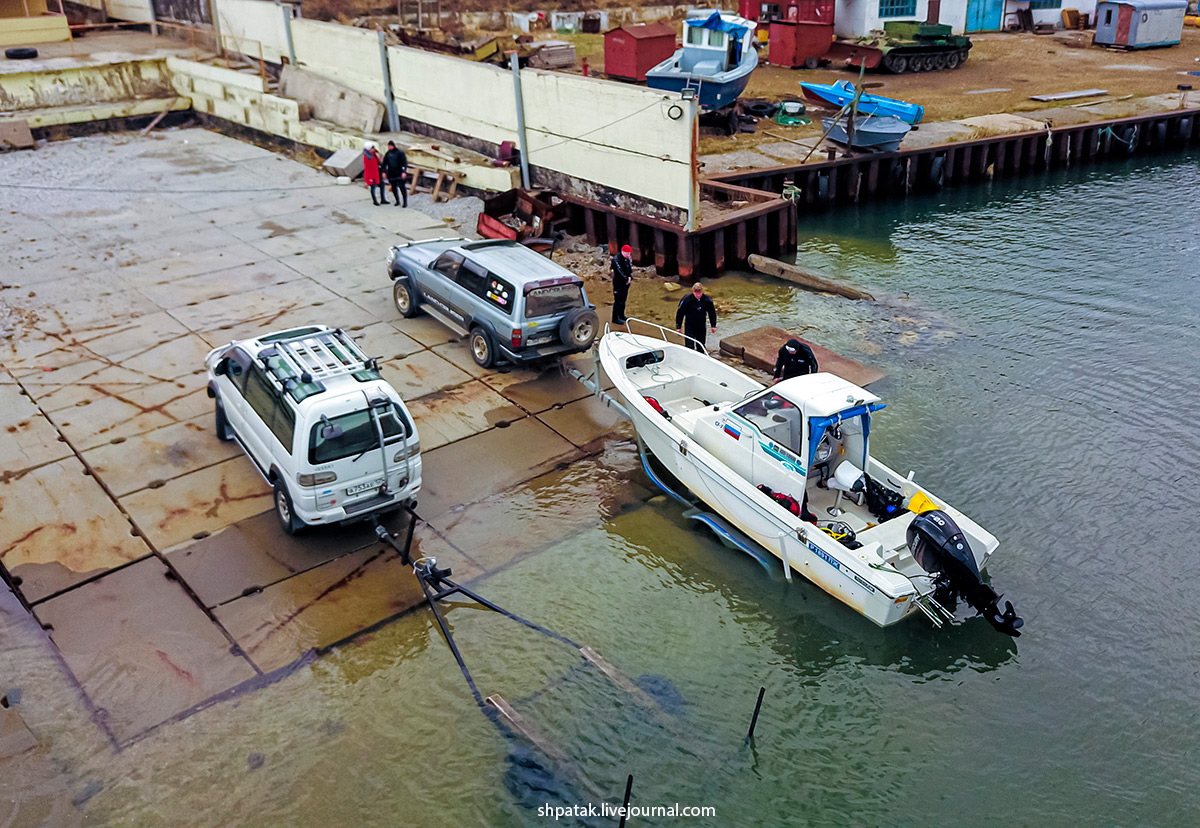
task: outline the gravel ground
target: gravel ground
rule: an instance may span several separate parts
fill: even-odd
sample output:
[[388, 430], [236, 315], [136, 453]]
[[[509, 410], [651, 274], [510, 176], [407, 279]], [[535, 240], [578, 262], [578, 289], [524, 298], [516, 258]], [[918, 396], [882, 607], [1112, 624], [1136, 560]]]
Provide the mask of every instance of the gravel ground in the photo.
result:
[[478, 216], [483, 210], [483, 202], [480, 198], [471, 196], [457, 197], [447, 202], [434, 203], [429, 194], [419, 193], [409, 197], [409, 206], [433, 218], [443, 221], [456, 232], [468, 238], [476, 239], [480, 238], [476, 231]]

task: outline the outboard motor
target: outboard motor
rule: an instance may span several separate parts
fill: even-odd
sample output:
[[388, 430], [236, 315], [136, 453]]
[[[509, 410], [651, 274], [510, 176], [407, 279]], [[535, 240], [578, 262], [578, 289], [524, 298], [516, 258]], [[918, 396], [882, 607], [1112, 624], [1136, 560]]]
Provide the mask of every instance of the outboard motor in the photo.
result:
[[983, 583], [972, 551], [962, 531], [947, 513], [939, 509], [920, 513], [911, 521], [906, 534], [907, 544], [918, 564], [927, 572], [936, 576], [935, 581], [938, 589], [963, 598], [967, 603], [987, 619], [996, 630], [1018, 638], [1024, 620], [1017, 616], [1011, 602], [1005, 600], [1005, 608], [1002, 612], [998, 607], [1001, 597], [987, 584]]

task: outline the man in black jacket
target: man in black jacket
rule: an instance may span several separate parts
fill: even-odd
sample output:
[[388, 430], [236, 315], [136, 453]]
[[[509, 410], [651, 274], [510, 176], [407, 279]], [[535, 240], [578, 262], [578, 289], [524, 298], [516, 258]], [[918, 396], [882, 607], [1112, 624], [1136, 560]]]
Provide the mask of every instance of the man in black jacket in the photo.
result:
[[788, 340], [786, 344], [779, 349], [774, 370], [774, 376], [775, 382], [811, 373], [815, 373], [819, 370], [816, 358], [810, 347], [796, 339], [792, 338]]
[[629, 289], [633, 279], [632, 264], [632, 249], [630, 245], [624, 245], [619, 253], [611, 258], [612, 284], [614, 300], [612, 315], [613, 324], [625, 324], [626, 320], [625, 307]]
[[383, 157], [380, 169], [388, 181], [396, 206], [400, 206], [403, 198], [403, 206], [407, 207], [408, 184], [407, 179], [407, 158], [405, 153], [397, 148], [394, 141], [389, 141], [387, 151]]
[[691, 349], [706, 353], [705, 345], [707, 332], [706, 319], [710, 322], [712, 333], [716, 331], [716, 315], [715, 306], [711, 298], [704, 294], [702, 283], [696, 282], [692, 288], [692, 292], [680, 301], [676, 315], [676, 330], [683, 333], [688, 338], [685, 343]]

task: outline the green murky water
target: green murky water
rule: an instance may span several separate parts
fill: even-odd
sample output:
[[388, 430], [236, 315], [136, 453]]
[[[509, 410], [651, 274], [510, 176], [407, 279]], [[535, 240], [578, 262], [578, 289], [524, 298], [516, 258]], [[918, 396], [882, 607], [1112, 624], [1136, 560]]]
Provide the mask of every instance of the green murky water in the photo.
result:
[[[273, 686], [160, 730], [114, 759], [107, 747], [59, 749], [64, 774], [105, 784], [87, 808], [90, 823], [140, 825], [543, 825], [537, 805], [620, 800], [627, 773], [635, 775], [633, 804], [714, 806], [718, 815], [705, 819], [645, 819], [633, 824], [758, 825], [1193, 825], [1200, 810], [1197, 575], [1196, 411], [1200, 406], [1200, 170], [1194, 160], [1174, 159], [1095, 168], [835, 214], [801, 225], [799, 261], [815, 271], [846, 277], [879, 297], [878, 303], [849, 303], [735, 275], [712, 286], [729, 307], [723, 333], [763, 324], [809, 328], [809, 337], [890, 372], [876, 388], [890, 404], [873, 429], [874, 452], [901, 471], [909, 469], [1001, 538], [991, 577], [1027, 620], [1026, 635], [1012, 642], [977, 619], [937, 632], [920, 618], [881, 631], [806, 583], [790, 583], [689, 529], [676, 506], [661, 498], [578, 527], [577, 533], [475, 585], [487, 596], [594, 649], [653, 693], [670, 715], [652, 716], [561, 644], [486, 612], [459, 606], [447, 615], [483, 693], [501, 693], [559, 745], [571, 761], [549, 774], [481, 715], [427, 612], [414, 613]], [[541, 493], [540, 510], [595, 490], [588, 480], [644, 482], [629, 446], [613, 446], [594, 464], [581, 464]], [[742, 743], [760, 684], [768, 691], [753, 749]], [[262, 754], [262, 767], [248, 771], [249, 755]]]

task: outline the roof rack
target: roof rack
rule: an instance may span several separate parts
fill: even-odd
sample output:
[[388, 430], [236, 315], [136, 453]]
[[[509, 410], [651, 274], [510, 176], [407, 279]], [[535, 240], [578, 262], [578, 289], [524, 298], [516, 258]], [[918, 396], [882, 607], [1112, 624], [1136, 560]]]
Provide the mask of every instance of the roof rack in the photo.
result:
[[279, 356], [290, 370], [272, 372], [285, 388], [297, 380], [303, 384], [321, 384], [325, 381], [338, 377], [378, 369], [376, 361], [367, 357], [355, 341], [341, 328], [297, 335], [293, 337], [274, 341], [270, 346], [259, 353], [258, 358], [269, 368], [269, 357]]

